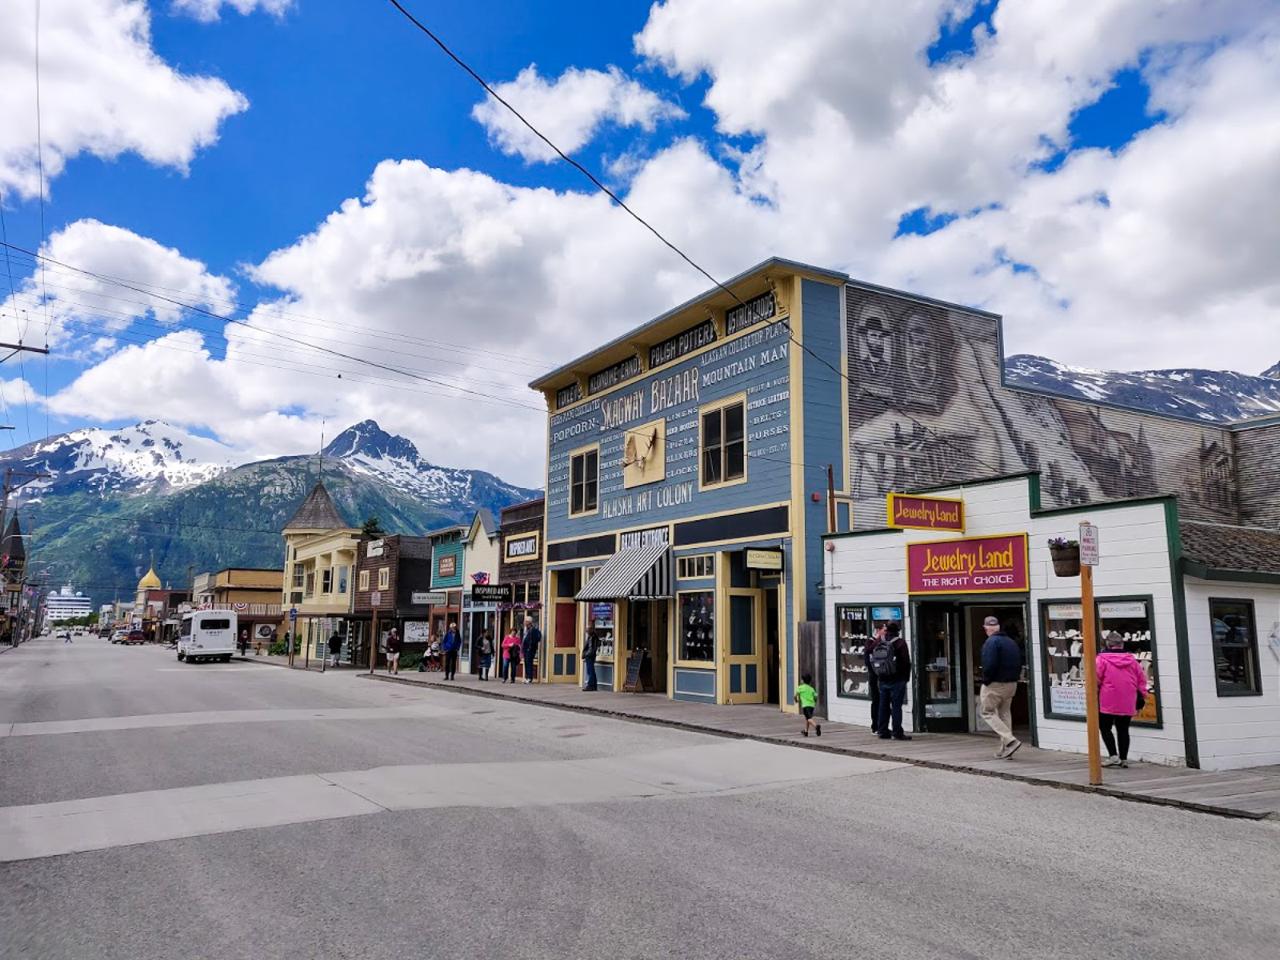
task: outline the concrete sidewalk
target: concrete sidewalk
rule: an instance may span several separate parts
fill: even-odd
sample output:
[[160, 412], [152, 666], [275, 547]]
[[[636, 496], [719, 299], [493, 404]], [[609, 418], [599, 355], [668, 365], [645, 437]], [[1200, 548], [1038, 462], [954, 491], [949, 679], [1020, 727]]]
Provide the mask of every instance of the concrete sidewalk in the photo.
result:
[[393, 678], [381, 670], [367, 678], [408, 684], [676, 727], [697, 732], [781, 744], [853, 756], [901, 761], [921, 766], [1103, 794], [1130, 801], [1167, 805], [1226, 816], [1254, 819], [1280, 819], [1280, 766], [1213, 772], [1135, 762], [1127, 769], [1106, 768], [1103, 787], [1089, 786], [1086, 756], [1038, 749], [1026, 744], [1010, 760], [995, 760], [993, 737], [957, 734], [916, 734], [910, 742], [880, 740], [866, 727], [824, 722], [822, 738], [801, 736], [801, 719], [781, 712], [774, 706], [716, 706], [668, 700], [664, 695], [581, 691], [575, 684], [504, 684], [496, 680], [482, 682], [470, 674], [446, 683], [441, 674], [406, 671]]

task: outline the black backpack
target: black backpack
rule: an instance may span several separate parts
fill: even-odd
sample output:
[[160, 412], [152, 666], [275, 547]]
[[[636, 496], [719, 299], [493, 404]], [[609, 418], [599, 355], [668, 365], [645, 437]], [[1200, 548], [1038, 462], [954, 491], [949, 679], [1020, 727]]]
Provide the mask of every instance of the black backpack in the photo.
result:
[[879, 680], [891, 680], [895, 678], [897, 671], [896, 639], [885, 639], [872, 650], [869, 659], [870, 669]]

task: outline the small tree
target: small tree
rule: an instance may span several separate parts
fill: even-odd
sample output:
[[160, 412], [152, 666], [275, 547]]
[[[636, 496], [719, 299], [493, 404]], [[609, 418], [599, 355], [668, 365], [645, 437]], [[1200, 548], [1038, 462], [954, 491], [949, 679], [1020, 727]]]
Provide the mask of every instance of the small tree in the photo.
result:
[[385, 532], [378, 517], [371, 515], [364, 520], [362, 527], [362, 536], [375, 539], [385, 536]]

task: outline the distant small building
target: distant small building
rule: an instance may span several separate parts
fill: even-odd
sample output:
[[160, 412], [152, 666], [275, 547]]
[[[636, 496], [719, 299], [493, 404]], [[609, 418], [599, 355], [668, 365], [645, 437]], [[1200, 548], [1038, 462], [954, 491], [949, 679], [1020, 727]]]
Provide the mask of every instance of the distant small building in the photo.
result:
[[247, 635], [249, 642], [257, 644], [269, 644], [277, 638], [283, 613], [280, 601], [283, 588], [283, 571], [277, 568], [255, 568], [235, 567], [198, 575], [193, 580], [193, 607], [204, 609], [229, 610], [237, 614], [239, 630]]

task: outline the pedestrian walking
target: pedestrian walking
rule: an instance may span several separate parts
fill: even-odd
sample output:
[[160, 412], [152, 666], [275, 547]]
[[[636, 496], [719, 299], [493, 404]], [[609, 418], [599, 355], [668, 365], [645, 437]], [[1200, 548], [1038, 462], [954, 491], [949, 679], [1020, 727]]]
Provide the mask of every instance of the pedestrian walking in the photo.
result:
[[328, 653], [333, 666], [337, 666], [342, 644], [342, 636], [335, 630], [328, 639]]
[[524, 682], [528, 684], [533, 682], [538, 652], [542, 636], [531, 615], [526, 615], [524, 622], [524, 633], [521, 639], [521, 653], [524, 664]]
[[808, 737], [810, 728], [814, 729], [817, 737], [821, 737], [821, 726], [814, 718], [817, 701], [817, 691], [812, 685], [812, 675], [807, 673], [802, 675], [800, 684], [795, 689], [795, 701], [800, 708], [805, 720], [805, 724], [802, 732], [804, 736]]
[[867, 669], [870, 700], [871, 733], [875, 734], [879, 733], [879, 723], [880, 703], [879, 682], [872, 669], [870, 658], [873, 650], [885, 637], [886, 625], [882, 625], [874, 631], [872, 640], [865, 645], [863, 651], [864, 663]]
[[885, 626], [882, 638], [871, 651], [870, 662], [873, 680], [879, 683], [879, 711], [877, 723], [878, 735], [881, 739], [912, 740], [911, 736], [905, 734], [902, 722], [903, 704], [912, 669], [909, 647], [901, 636], [901, 624], [891, 621]]
[[1099, 690], [1099, 717], [1101, 738], [1108, 752], [1104, 766], [1126, 768], [1130, 744], [1130, 722], [1145, 704], [1148, 682], [1143, 667], [1132, 654], [1124, 651], [1124, 640], [1117, 632], [1109, 632], [1105, 639], [1106, 650], [1095, 657]]
[[598, 682], [595, 667], [599, 644], [598, 636], [595, 629], [589, 629], [584, 640], [581, 654], [584, 667], [584, 691], [598, 691]]
[[514, 628], [502, 641], [502, 680], [513, 684], [517, 681], [517, 677], [520, 660], [521, 648], [521, 641]]
[[387, 671], [389, 675], [398, 675], [398, 668], [402, 647], [402, 641], [396, 628], [392, 627], [386, 635], [385, 646], [387, 657]]
[[456, 623], [451, 622], [441, 644], [443, 659], [444, 680], [450, 680], [455, 679], [461, 642]]
[[249, 632], [247, 628], [241, 628], [238, 640], [238, 649], [241, 656], [246, 656], [249, 645]]
[[1023, 659], [1021, 649], [1004, 631], [997, 617], [989, 616], [984, 619], [983, 628], [988, 636], [981, 649], [982, 684], [980, 688], [980, 713], [983, 719], [1000, 738], [1002, 744], [995, 754], [996, 758], [1009, 759], [1023, 744], [1013, 735], [1011, 706], [1021, 677]]
[[483, 632], [479, 641], [480, 667], [480, 680], [486, 682], [489, 678], [489, 671], [493, 663], [494, 645], [491, 631], [487, 627]]

